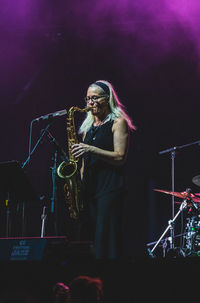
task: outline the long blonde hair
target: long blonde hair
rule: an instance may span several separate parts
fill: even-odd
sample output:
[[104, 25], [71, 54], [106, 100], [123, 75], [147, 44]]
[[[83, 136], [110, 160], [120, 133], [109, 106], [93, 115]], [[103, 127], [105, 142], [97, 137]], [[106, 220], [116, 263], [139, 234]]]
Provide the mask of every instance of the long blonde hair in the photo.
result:
[[[127, 122], [129, 129], [133, 131], [134, 130], [136, 130], [136, 126], [133, 123], [131, 119], [126, 112], [124, 106], [120, 101], [111, 83], [107, 81], [103, 80], [98, 80], [90, 85], [89, 87], [95, 86], [99, 86], [98, 85], [94, 83], [99, 82], [101, 82], [108, 86], [109, 90], [109, 104], [111, 112], [109, 115], [109, 119], [111, 120], [115, 120], [116, 118], [123, 117]], [[94, 116], [90, 113], [92, 112], [87, 112], [86, 117], [81, 125], [79, 130], [79, 134], [85, 133], [89, 130], [92, 125], [94, 121]]]

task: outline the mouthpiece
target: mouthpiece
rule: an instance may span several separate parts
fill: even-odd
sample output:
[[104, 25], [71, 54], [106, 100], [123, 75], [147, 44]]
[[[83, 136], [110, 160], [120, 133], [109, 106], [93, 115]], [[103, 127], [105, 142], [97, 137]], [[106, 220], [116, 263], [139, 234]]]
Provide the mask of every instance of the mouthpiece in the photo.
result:
[[87, 108], [86, 106], [86, 111], [89, 111], [93, 109], [95, 107], [93, 106], [88, 106]]

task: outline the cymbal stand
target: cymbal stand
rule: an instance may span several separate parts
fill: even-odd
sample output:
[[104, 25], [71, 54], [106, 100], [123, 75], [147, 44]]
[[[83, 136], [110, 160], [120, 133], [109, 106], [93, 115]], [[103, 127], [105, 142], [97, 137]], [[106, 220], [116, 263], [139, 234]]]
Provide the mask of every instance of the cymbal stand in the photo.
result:
[[[170, 151], [171, 157], [171, 183], [172, 191], [175, 191], [175, 161], [176, 151], [177, 147], [172, 147], [172, 148], [159, 152], [160, 156], [162, 154], [169, 153]], [[170, 244], [170, 248], [174, 248], [174, 229], [172, 228], [170, 228], [171, 238]], [[172, 221], [174, 217], [174, 208], [175, 202], [173, 194], [172, 197]]]
[[[173, 147], [159, 152], [159, 155], [166, 154], [166, 153], [170, 153], [171, 155], [171, 181], [172, 191], [175, 191], [175, 161], [176, 151], [184, 148], [189, 147], [193, 145], [200, 145], [200, 140], [194, 142], [187, 144], [186, 144], [179, 146], [175, 146]], [[170, 248], [174, 249], [174, 228], [171, 228], [170, 231], [171, 231], [171, 235]], [[174, 217], [175, 199], [173, 195], [172, 194], [172, 221]]]
[[179, 210], [178, 211], [174, 217], [174, 218], [168, 221], [168, 225], [167, 227], [161, 236], [156, 243], [152, 249], [150, 249], [149, 247], [148, 252], [152, 258], [153, 256], [154, 258], [154, 254], [153, 253], [156, 248], [163, 238], [168, 231], [170, 230], [170, 239], [169, 237], [170, 244], [170, 248], [174, 249], [173, 248], [175, 247], [172, 247], [172, 237], [174, 233], [173, 232], [174, 228], [174, 224], [176, 220], [180, 214], [187, 206], [187, 199], [184, 199], [180, 206]]

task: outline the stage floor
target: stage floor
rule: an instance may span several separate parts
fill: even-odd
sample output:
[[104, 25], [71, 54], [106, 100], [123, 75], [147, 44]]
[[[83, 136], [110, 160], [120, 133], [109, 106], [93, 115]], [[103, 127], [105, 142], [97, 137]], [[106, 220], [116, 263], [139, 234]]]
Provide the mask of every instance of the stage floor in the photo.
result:
[[[105, 301], [110, 303], [123, 302], [127, 303], [142, 302], [146, 300], [151, 300], [155, 301], [166, 300], [174, 301], [174, 299], [181, 300], [187, 300], [198, 299], [199, 280], [200, 272], [200, 257], [163, 259], [163, 258], [136, 257], [128, 260], [114, 260], [110, 261], [102, 260], [96, 260], [90, 249], [90, 243], [68, 243], [66, 239], [61, 237], [60, 239], [56, 238], [41, 239], [35, 238], [0, 239], [0, 273], [0, 292], [1, 296], [5, 293], [9, 292], [14, 293], [19, 290], [27, 292], [34, 296], [36, 302], [40, 303], [49, 302], [55, 302], [54, 298], [53, 287], [58, 281], [67, 284], [76, 276], [81, 275], [97, 276], [102, 279], [104, 286]], [[23, 256], [22, 252], [27, 256], [27, 260], [10, 260], [13, 250], [15, 257]], [[39, 254], [27, 254], [34, 248], [36, 252], [41, 243], [44, 243], [44, 250], [39, 249]], [[6, 259], [6, 250], [8, 253], [8, 248], [11, 249]]]
[[105, 302], [142, 302], [148, 299], [153, 301], [168, 300], [173, 302], [175, 298], [180, 300], [184, 299], [198, 299], [200, 264], [200, 258], [174, 259], [168, 260], [140, 258], [134, 260], [108, 261], [99, 261], [95, 260], [89, 256], [68, 256], [64, 259], [59, 259], [55, 254], [54, 258], [38, 261], [4, 261], [0, 262], [0, 270], [1, 274], [0, 289], [1, 294], [7, 290], [12, 292], [18, 289], [25, 290], [34, 295], [38, 302], [54, 302], [53, 286], [58, 282], [63, 282], [67, 284], [75, 277], [79, 275], [88, 275], [93, 277], [97, 276], [102, 279], [104, 286]]

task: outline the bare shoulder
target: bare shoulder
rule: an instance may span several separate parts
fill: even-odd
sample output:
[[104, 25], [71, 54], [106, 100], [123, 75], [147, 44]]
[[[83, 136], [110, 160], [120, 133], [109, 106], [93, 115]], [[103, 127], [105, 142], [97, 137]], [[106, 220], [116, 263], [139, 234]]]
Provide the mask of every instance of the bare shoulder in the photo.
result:
[[120, 118], [115, 119], [113, 125], [113, 131], [118, 130], [124, 131], [127, 132], [128, 130], [128, 125], [126, 119], [122, 117], [118, 117]]

